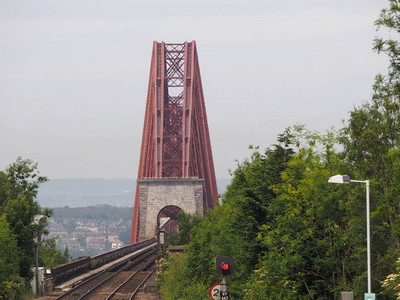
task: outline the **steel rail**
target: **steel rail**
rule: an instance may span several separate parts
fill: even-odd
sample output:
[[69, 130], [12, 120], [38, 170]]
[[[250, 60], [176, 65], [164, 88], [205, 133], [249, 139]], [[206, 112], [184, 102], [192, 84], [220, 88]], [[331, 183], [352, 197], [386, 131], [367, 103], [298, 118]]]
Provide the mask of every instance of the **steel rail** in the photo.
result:
[[157, 266], [155, 266], [151, 271], [151, 273], [147, 275], [144, 279], [138, 286], [132, 294], [129, 299], [130, 300], [132, 300], [134, 296], [135, 296], [139, 289], [147, 280], [154, 272], [157, 268]]
[[[142, 253], [140, 253], [138, 257], [131, 261], [121, 263], [115, 268], [119, 268], [118, 271], [114, 272], [90, 289], [85, 293], [76, 299], [83, 299], [90, 294], [96, 289], [103, 284], [121, 272], [141, 262], [145, 258], [157, 251], [157, 248], [150, 248]], [[113, 268], [108, 268], [100, 272], [84, 281], [65, 293], [59, 296], [56, 300], [63, 299], [69, 297], [73, 298], [72, 294], [80, 288], [94, 281], [107, 272], [108, 272]]]
[[[142, 266], [141, 266], [140, 270], [139, 270], [135, 272], [131, 275], [109, 295], [106, 299], [106, 300], [110, 300], [117, 292], [135, 276], [141, 271], [145, 270], [145, 269], [160, 257], [160, 255], [157, 255], [152, 259], [147, 262]], [[142, 285], [154, 271], [156, 268], [155, 266], [151, 271], [151, 273], [141, 282], [133, 293], [130, 299], [132, 298], [132, 297]]]
[[82, 287], [83, 285], [87, 285], [89, 282], [93, 281], [105, 273], [108, 270], [104, 270], [100, 272], [74, 287], [65, 293], [56, 298], [56, 300], [59, 300], [65, 298], [69, 296], [75, 291]]
[[122, 272], [131, 267], [132, 267], [140, 262], [145, 258], [149, 256], [154, 252], [158, 250], [156, 249], [152, 249], [152, 250], [147, 252], [133, 261], [128, 263], [117, 271], [112, 273], [112, 274], [103, 280], [95, 286], [82, 295], [82, 296], [77, 299], [80, 300], [84, 299], [91, 294], [98, 288], [104, 284], [106, 282], [112, 279]]

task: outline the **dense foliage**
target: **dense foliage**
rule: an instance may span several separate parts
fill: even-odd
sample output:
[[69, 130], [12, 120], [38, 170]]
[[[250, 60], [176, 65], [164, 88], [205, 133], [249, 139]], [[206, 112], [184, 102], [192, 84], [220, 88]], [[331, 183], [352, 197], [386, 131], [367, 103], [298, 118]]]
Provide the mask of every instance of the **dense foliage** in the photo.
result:
[[[339, 299], [340, 291], [353, 291], [356, 299], [361, 299], [367, 290], [366, 229], [366, 204], [365, 184], [334, 185], [326, 183], [330, 177], [337, 174], [348, 174], [352, 179], [363, 180], [369, 179], [371, 183], [371, 225], [372, 291], [381, 299], [400, 298], [400, 268], [397, 261], [400, 255], [400, 47], [397, 40], [376, 38], [374, 46], [375, 51], [386, 53], [390, 60], [388, 75], [378, 75], [373, 86], [372, 101], [355, 108], [350, 114], [350, 118], [339, 132], [332, 131], [322, 134], [308, 131], [302, 126], [296, 126], [278, 137], [278, 144], [263, 152], [256, 148], [251, 156], [236, 167], [231, 184], [222, 198], [222, 205], [217, 207], [191, 229], [188, 249], [182, 257], [168, 258], [161, 268], [159, 287], [166, 299], [206, 299], [210, 287], [221, 279], [215, 273], [214, 259], [219, 256], [232, 256], [235, 260], [235, 274], [229, 277], [230, 293], [233, 299]], [[383, 10], [376, 23], [378, 27], [392, 29], [392, 35], [400, 33], [400, 0], [389, 0], [389, 8]]]
[[[32, 278], [33, 274], [31, 270], [34, 265], [34, 243], [33, 239], [38, 233], [45, 234], [48, 232], [45, 230], [46, 222], [43, 218], [39, 224], [34, 224], [34, 215], [50, 216], [52, 212], [48, 209], [42, 209], [37, 201], [35, 201], [38, 191], [39, 185], [47, 180], [48, 178], [40, 176], [37, 167], [37, 163], [34, 163], [30, 160], [25, 160], [18, 158], [15, 163], [11, 164], [5, 171], [0, 171], [0, 299], [17, 298], [25, 293], [29, 292], [30, 286], [29, 282]], [[43, 257], [40, 261], [42, 266], [55, 266], [53, 264], [65, 262], [68, 258], [68, 252], [61, 254], [55, 247], [55, 240], [47, 240], [38, 248]]]
[[48, 268], [52, 268], [62, 264], [68, 263], [71, 258], [69, 253], [69, 249], [67, 248], [62, 252], [56, 248], [57, 244], [56, 238], [45, 239], [41, 241], [41, 245], [38, 250], [39, 266], [43, 266]]

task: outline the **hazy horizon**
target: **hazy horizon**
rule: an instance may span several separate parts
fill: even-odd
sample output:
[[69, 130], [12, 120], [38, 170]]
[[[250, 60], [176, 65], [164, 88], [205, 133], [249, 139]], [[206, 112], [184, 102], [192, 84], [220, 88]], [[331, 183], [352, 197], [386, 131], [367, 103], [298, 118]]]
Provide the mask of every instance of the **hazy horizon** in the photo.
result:
[[224, 0], [206, 1], [112, 0], [28, 1], [2, 0], [0, 4], [0, 66], [0, 139], [2, 146], [0, 171], [20, 157], [38, 162], [41, 174], [52, 179], [67, 178], [136, 178], [139, 160], [153, 41], [162, 41], [173, 43], [196, 40], [216, 174], [217, 178], [230, 178], [228, 170], [236, 167], [235, 159], [241, 161], [250, 155], [249, 145], [257, 145], [264, 149], [275, 143], [278, 135], [293, 124], [305, 124], [308, 129], [324, 132], [333, 126], [340, 128], [352, 109], [371, 99], [374, 76], [379, 73], [386, 73], [389, 63], [387, 57], [374, 53], [371, 47], [375, 36], [386, 36], [386, 32], [377, 32], [373, 23], [378, 18], [380, 10], [388, 6], [388, 0], [314, 0], [228, 1]]

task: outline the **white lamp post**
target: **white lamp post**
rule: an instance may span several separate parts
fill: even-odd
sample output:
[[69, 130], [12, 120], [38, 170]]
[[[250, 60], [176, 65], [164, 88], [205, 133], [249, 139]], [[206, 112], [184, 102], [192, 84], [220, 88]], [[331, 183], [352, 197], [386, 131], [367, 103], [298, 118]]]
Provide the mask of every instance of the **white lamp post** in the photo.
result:
[[350, 180], [350, 177], [347, 175], [336, 175], [329, 178], [328, 182], [331, 183], [347, 184], [351, 182], [360, 183], [365, 183], [366, 185], [366, 203], [367, 225], [367, 262], [368, 284], [368, 293], [371, 296], [365, 295], [365, 299], [375, 299], [375, 295], [371, 293], [371, 271], [370, 248], [370, 195], [369, 188], [370, 184], [369, 180], [362, 181], [356, 180]]

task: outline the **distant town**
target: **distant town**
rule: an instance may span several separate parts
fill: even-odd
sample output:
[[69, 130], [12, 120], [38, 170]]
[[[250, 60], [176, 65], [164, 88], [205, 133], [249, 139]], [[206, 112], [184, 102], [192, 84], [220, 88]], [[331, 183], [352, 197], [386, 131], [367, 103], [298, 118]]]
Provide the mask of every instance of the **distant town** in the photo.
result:
[[61, 208], [53, 208], [54, 216], [48, 219], [48, 225], [49, 235], [42, 237], [46, 239], [55, 238], [57, 242], [57, 248], [61, 250], [69, 249], [69, 254], [74, 258], [87, 255], [91, 256], [114, 249], [117, 249], [125, 245], [129, 244], [131, 227], [131, 221], [133, 208], [124, 208], [105, 205], [92, 206], [79, 208], [71, 208], [67, 207]]

